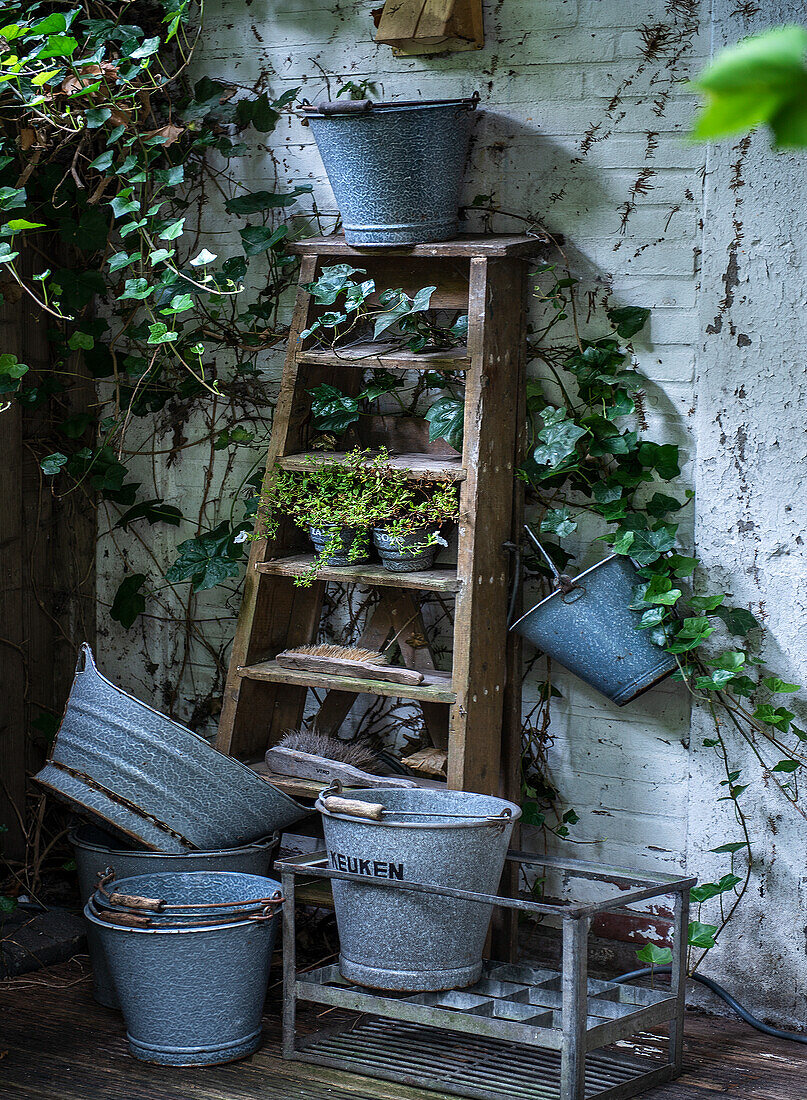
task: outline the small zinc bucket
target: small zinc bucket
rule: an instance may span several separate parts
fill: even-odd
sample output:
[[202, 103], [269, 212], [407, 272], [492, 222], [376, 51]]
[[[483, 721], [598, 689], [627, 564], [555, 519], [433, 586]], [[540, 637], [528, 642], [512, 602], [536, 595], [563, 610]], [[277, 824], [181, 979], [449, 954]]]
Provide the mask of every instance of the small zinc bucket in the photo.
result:
[[[182, 854], [157, 853], [144, 849], [124, 849], [116, 838], [92, 825], [85, 824], [71, 830], [69, 839], [73, 846], [77, 868], [80, 896], [83, 903], [89, 900], [98, 887], [100, 877], [112, 869], [116, 878], [159, 872], [198, 871], [231, 871], [257, 876], [266, 876], [279, 843], [277, 834], [238, 848]], [[96, 1001], [110, 1008], [118, 1008], [119, 1004], [113, 981], [95, 927], [90, 923], [88, 927], [88, 946], [93, 975], [93, 995]]]
[[138, 1059], [159, 1064], [186, 1066], [224, 1063], [248, 1056], [261, 1044], [261, 1019], [282, 901], [279, 884], [271, 879], [229, 872], [164, 872], [118, 880], [94, 894], [84, 909], [86, 919], [95, 930], [107, 958], [124, 1015], [130, 1052]]
[[640, 582], [633, 564], [623, 556], [610, 556], [572, 579], [560, 573], [529, 527], [524, 527], [529, 537], [548, 563], [555, 577], [556, 590], [515, 622], [512, 627], [538, 648], [619, 706], [626, 705], [670, 675], [678, 667], [675, 658], [652, 642], [646, 630], [638, 629], [641, 616], [630, 608], [634, 589]]
[[482, 955], [493, 906], [434, 894], [395, 890], [395, 881], [407, 881], [496, 895], [514, 823], [520, 815], [518, 806], [499, 798], [462, 792], [425, 789], [394, 790], [377, 788], [350, 792], [350, 799], [337, 798], [324, 791], [315, 804], [322, 815], [328, 860], [332, 869], [359, 875], [367, 882], [331, 880], [340, 941], [340, 971], [347, 980], [373, 988], [412, 992], [441, 990], [466, 986], [480, 979]]
[[479, 96], [467, 99], [388, 103], [338, 100], [303, 107], [302, 112], [309, 121], [342, 217], [347, 243], [356, 247], [405, 246], [449, 239], [457, 234], [459, 197], [468, 149], [472, 116]]

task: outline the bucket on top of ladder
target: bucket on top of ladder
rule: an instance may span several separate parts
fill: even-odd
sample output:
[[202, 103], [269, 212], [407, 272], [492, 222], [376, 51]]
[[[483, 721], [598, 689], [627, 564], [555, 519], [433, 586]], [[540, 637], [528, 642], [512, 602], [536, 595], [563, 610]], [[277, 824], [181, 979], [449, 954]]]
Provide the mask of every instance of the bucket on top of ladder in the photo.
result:
[[330, 789], [319, 796], [316, 805], [322, 816], [329, 865], [334, 870], [363, 876], [360, 882], [331, 879], [340, 941], [340, 971], [346, 979], [368, 987], [413, 992], [442, 990], [470, 985], [480, 978], [482, 955], [493, 905], [393, 887], [398, 880], [496, 895], [513, 827], [521, 812], [517, 805], [496, 797], [451, 790], [375, 788], [351, 792], [348, 800], [331, 795]]
[[334, 101], [304, 106], [299, 110], [311, 127], [343, 221], [347, 243], [355, 247], [406, 246], [449, 239], [457, 234], [460, 192], [467, 156], [472, 117], [478, 102], [478, 95], [465, 99], [411, 102]]

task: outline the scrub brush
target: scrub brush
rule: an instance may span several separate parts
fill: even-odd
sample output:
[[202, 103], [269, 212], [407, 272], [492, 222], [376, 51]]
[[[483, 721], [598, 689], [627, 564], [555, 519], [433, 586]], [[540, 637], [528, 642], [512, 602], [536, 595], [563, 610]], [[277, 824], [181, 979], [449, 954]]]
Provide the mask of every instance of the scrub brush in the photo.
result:
[[378, 776], [364, 769], [378, 765], [378, 757], [366, 740], [345, 741], [322, 733], [290, 730], [285, 733], [278, 744], [266, 751], [265, 760], [270, 771], [276, 774], [328, 783], [339, 780], [343, 785], [356, 788], [379, 787], [416, 787], [416, 783], [411, 780]]

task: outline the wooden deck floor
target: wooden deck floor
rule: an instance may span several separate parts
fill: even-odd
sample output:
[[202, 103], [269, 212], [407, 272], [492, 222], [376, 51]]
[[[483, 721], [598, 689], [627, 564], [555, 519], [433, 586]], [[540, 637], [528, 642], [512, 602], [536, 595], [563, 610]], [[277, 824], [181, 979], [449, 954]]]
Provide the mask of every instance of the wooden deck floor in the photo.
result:
[[[248, 1061], [202, 1069], [177, 1069], [140, 1064], [128, 1055], [120, 1015], [95, 1004], [90, 993], [86, 957], [0, 984], [0, 1096], [5, 1100], [218, 1100], [442, 1100], [447, 1094], [404, 1087], [306, 1064], [284, 1062], [280, 1056], [276, 990], [266, 1018], [266, 1038], [263, 1048]], [[769, 1039], [738, 1022], [693, 1015], [687, 1020], [686, 1073], [677, 1081], [646, 1094], [649, 1100], [800, 1100], [807, 1096], [807, 1047]], [[653, 1046], [652, 1035], [641, 1037], [643, 1050]]]

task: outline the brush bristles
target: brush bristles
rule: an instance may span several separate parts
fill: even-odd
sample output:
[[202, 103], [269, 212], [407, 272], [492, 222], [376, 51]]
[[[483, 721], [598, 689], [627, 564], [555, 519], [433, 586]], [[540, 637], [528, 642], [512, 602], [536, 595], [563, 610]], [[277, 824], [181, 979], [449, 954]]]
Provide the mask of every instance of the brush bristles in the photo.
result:
[[372, 769], [377, 763], [376, 754], [367, 742], [363, 740], [346, 741], [321, 733], [296, 730], [289, 730], [284, 734], [279, 743], [280, 747], [341, 762], [362, 770]]
[[344, 646], [328, 644], [310, 644], [290, 648], [287, 652], [361, 663], [380, 664], [388, 664], [388, 658], [380, 651], [358, 647]]

